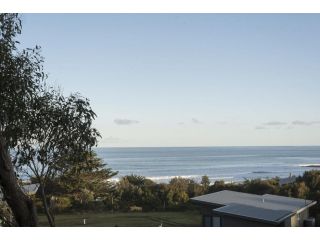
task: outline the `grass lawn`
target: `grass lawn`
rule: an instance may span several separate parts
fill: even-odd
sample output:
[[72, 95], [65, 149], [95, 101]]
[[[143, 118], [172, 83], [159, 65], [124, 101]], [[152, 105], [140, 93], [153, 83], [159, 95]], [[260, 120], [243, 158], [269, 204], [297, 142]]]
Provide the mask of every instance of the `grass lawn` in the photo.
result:
[[[112, 227], [116, 226], [123, 227], [154, 227], [159, 226], [162, 222], [162, 226], [167, 227], [187, 227], [200, 226], [201, 222], [201, 216], [199, 212], [193, 211], [188, 211], [184, 212], [149, 212], [143, 213], [139, 212], [125, 213], [111, 213], [107, 212], [103, 213], [87, 213], [83, 215], [81, 214], [60, 214], [55, 216], [56, 222], [57, 227], [81, 227], [85, 226], [90, 227]], [[39, 215], [39, 226], [48, 226], [47, 220], [44, 215]], [[86, 225], [83, 225], [83, 216], [85, 216], [86, 220]]]

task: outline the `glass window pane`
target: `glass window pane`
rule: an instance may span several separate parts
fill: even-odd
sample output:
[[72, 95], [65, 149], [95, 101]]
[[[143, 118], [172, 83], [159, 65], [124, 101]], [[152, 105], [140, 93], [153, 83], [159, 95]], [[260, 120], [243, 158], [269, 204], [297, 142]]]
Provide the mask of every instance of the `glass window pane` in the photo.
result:
[[221, 225], [220, 221], [220, 217], [213, 217], [213, 226], [216, 227], [220, 227]]
[[210, 227], [211, 225], [211, 217], [209, 216], [204, 216], [204, 226], [206, 227]]

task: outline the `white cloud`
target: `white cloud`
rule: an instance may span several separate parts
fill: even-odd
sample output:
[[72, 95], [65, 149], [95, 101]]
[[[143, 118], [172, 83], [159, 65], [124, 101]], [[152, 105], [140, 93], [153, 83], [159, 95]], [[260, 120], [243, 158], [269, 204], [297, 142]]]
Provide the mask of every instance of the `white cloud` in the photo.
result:
[[192, 118], [192, 122], [196, 124], [201, 124], [202, 122], [195, 118]]
[[280, 126], [287, 125], [287, 123], [285, 122], [275, 121], [272, 121], [264, 123], [264, 125], [273, 126]]
[[305, 126], [309, 126], [313, 125], [320, 124], [320, 121], [303, 121], [295, 120], [297, 121], [293, 121], [292, 124], [293, 125]]
[[114, 123], [120, 125], [128, 125], [137, 124], [140, 122], [136, 120], [124, 119], [114, 119]]

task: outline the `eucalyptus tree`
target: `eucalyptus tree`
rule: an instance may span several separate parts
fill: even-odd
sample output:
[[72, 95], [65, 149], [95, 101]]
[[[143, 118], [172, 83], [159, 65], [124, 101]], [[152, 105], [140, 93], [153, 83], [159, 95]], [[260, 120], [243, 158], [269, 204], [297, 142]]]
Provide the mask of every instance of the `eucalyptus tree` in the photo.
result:
[[77, 164], [88, 161], [87, 154], [91, 152], [91, 148], [97, 144], [97, 140], [100, 135], [98, 131], [92, 127], [93, 120], [96, 116], [90, 106], [89, 100], [82, 97], [78, 94], [74, 94], [68, 97], [64, 97], [60, 92], [53, 89], [44, 89], [32, 103], [30, 110], [33, 117], [26, 120], [26, 132], [22, 134], [19, 144], [16, 149], [15, 162], [20, 171], [22, 171], [30, 176], [35, 178], [39, 185], [41, 199], [43, 204], [44, 210], [49, 222], [50, 226], [55, 226], [54, 216], [45, 189], [47, 183], [52, 181], [56, 177], [62, 174]]
[[[40, 54], [40, 48], [18, 50], [19, 42], [15, 40], [21, 32], [21, 21], [18, 14], [0, 14], [0, 185], [4, 199], [12, 211], [18, 226], [37, 226], [37, 218], [34, 203], [22, 190], [17, 177], [16, 168], [36, 177], [40, 185], [42, 200], [50, 225], [54, 227], [54, 220], [50, 211], [44, 188], [48, 180], [57, 174], [61, 174], [75, 163], [85, 161], [87, 152], [90, 152], [91, 147], [96, 145], [99, 134], [97, 130], [92, 127], [92, 122], [96, 116], [90, 106], [89, 100], [82, 97], [78, 94], [73, 94], [66, 98], [58, 91], [46, 86], [46, 76], [43, 71], [43, 59]], [[13, 161], [10, 156], [10, 152], [16, 152]]]
[[32, 102], [46, 76], [43, 72], [42, 64], [43, 60], [40, 54], [40, 48], [18, 50], [19, 43], [16, 39], [21, 32], [21, 21], [18, 14], [0, 14], [0, 185], [4, 199], [11, 209], [16, 221], [19, 226], [37, 226], [37, 219], [34, 205], [31, 199], [25, 195], [18, 183], [14, 167], [10, 157], [10, 150], [14, 149], [19, 143], [21, 137], [25, 131], [25, 121], [32, 117], [29, 110]]

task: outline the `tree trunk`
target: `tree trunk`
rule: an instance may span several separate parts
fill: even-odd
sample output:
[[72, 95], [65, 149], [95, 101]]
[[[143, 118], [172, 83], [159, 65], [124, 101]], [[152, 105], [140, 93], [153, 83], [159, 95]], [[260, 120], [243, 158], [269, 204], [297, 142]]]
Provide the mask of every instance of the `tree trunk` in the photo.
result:
[[54, 218], [49, 208], [46, 197], [44, 187], [42, 183], [40, 183], [41, 198], [43, 203], [44, 210], [48, 220], [49, 224], [51, 227], [55, 227], [55, 223]]
[[19, 226], [29, 227], [30, 226], [37, 226], [37, 218], [36, 209], [34, 204], [32, 200], [23, 192], [21, 188], [18, 184], [16, 176], [13, 165], [6, 146], [4, 139], [0, 136], [0, 183], [4, 197], [6, 201], [11, 209], [14, 215], [16, 221]]

